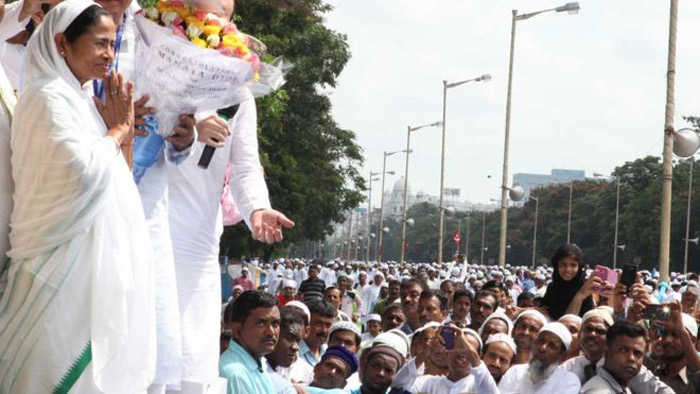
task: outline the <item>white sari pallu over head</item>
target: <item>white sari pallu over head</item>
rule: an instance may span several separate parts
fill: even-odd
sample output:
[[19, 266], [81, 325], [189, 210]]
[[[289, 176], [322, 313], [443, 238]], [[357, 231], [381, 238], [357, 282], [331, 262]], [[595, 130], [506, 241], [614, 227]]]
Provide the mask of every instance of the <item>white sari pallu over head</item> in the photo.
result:
[[155, 335], [154, 296], [149, 237], [139, 196], [128, 166], [118, 150], [94, 104], [88, 86], [81, 86], [59, 53], [54, 40], [55, 35], [63, 32], [85, 9], [96, 4], [88, 0], [66, 0], [48, 13], [29, 41], [21, 95], [16, 107], [11, 135], [12, 175], [15, 184], [14, 207], [11, 217], [9, 264], [6, 288], [0, 301], [0, 393], [98, 392], [111, 393], [145, 392], [155, 373]]

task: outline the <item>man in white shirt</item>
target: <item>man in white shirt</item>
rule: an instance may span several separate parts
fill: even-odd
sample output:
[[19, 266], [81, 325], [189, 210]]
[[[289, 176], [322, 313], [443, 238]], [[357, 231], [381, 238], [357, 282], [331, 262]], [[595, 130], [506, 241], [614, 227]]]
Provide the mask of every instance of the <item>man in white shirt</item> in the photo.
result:
[[565, 354], [572, 341], [571, 335], [565, 326], [557, 322], [552, 322], [543, 326], [538, 335], [533, 348], [533, 358], [528, 364], [522, 364], [514, 366], [504, 375], [499, 385], [500, 390], [502, 394], [508, 394], [525, 393], [532, 394], [577, 393], [581, 386], [577, 376], [560, 368], [560, 360]]
[[375, 304], [378, 300], [381, 289], [381, 285], [385, 278], [383, 273], [379, 271], [374, 274], [372, 286], [365, 287], [362, 291], [362, 297], [365, 302], [366, 309], [368, 312], [372, 312]]

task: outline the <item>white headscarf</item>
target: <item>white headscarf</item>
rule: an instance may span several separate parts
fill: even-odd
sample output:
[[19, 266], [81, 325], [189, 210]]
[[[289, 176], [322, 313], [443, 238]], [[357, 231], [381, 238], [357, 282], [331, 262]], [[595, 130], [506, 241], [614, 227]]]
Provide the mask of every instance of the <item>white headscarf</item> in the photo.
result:
[[[37, 371], [49, 365], [61, 373], [73, 350], [83, 348], [88, 339], [91, 344], [91, 380], [100, 392], [144, 392], [155, 376], [155, 301], [150, 239], [140, 199], [130, 171], [112, 138], [106, 137], [108, 130], [95, 106], [90, 89], [83, 89], [59, 52], [54, 37], [65, 30], [87, 8], [96, 4], [88, 0], [65, 0], [49, 12], [29, 41], [22, 92], [16, 108], [11, 137], [15, 205], [11, 216], [10, 251], [11, 262], [6, 293], [0, 301], [0, 343], [7, 343], [8, 355], [27, 360], [26, 365], [15, 368], [0, 347], [0, 375], [5, 371], [24, 376], [29, 373], [40, 384], [56, 380], [55, 371]], [[43, 316], [52, 316], [51, 326], [55, 333], [47, 334]], [[70, 310], [71, 300], [88, 304]], [[37, 337], [32, 348], [25, 344]], [[0, 392], [6, 381], [0, 376]]]
[[25, 71], [23, 77], [21, 90], [23, 91], [25, 86], [54, 79], [61, 79], [77, 91], [83, 90], [77, 79], [70, 70], [65, 60], [60, 54], [55, 42], [55, 34], [64, 33], [71, 23], [86, 9], [96, 3], [89, 0], [67, 0], [60, 3], [50, 12], [46, 16], [43, 21], [34, 32], [27, 45], [27, 55], [25, 61]]

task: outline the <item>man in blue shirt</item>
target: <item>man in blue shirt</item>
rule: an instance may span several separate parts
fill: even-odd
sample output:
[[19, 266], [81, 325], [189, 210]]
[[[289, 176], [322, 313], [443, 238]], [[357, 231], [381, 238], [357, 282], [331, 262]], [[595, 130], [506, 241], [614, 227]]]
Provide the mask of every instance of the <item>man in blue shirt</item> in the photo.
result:
[[228, 380], [227, 389], [228, 394], [250, 393], [261, 394], [271, 394], [275, 393], [268, 376], [263, 370], [262, 357], [274, 351], [279, 338], [280, 326], [280, 314], [277, 304], [277, 300], [270, 294], [257, 290], [250, 290], [242, 293], [234, 302], [232, 309], [232, 331], [233, 339], [228, 348], [221, 357], [219, 366], [220, 376]]
[[299, 343], [299, 357], [313, 367], [317, 364], [321, 356], [326, 350], [331, 327], [335, 321], [337, 313], [337, 308], [325, 301], [316, 301], [308, 304], [310, 312], [310, 322], [306, 338]]

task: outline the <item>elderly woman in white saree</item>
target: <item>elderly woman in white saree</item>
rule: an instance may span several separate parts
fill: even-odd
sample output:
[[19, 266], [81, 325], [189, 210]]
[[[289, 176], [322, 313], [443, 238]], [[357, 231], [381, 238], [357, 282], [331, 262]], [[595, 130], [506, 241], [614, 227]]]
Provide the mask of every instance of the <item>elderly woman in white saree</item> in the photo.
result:
[[120, 147], [128, 146], [133, 138], [133, 87], [114, 73], [107, 78], [105, 104], [94, 103], [89, 87], [92, 79], [104, 76], [112, 60], [116, 27], [107, 13], [89, 0], [66, 0], [49, 13], [28, 44], [23, 89], [16, 107], [11, 136], [11, 160], [15, 203], [11, 218], [8, 281], [0, 303], [0, 393], [79, 393], [83, 392], [128, 393], [145, 392], [154, 375], [155, 357], [154, 295], [148, 231], [138, 193]]

